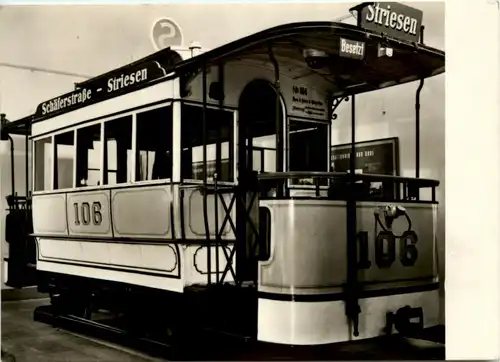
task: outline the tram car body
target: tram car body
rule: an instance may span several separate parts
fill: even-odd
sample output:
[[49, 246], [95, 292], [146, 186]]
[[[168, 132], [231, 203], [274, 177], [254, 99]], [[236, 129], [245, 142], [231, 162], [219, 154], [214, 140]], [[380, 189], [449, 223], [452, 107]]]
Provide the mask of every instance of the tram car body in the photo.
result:
[[[283, 24], [192, 57], [183, 57], [173, 49], [164, 49], [141, 60], [77, 85], [74, 91], [40, 104], [29, 125], [33, 145], [32, 236], [36, 241], [36, 263], [39, 290], [50, 293], [55, 311], [85, 316], [106, 304], [112, 309], [135, 310], [140, 315], [162, 316], [159, 329], [175, 326], [182, 329], [211, 328], [263, 342], [285, 345], [321, 345], [372, 338], [395, 332], [406, 333], [439, 325], [439, 305], [436, 236], [437, 219], [436, 180], [333, 172], [330, 163], [330, 137], [335, 108], [342, 100], [353, 103], [355, 95], [422, 79], [444, 72], [444, 52], [424, 45], [387, 36], [361, 27], [327, 22]], [[383, 184], [383, 194], [373, 194], [368, 191], [371, 181]], [[380, 49], [391, 48], [390, 57]], [[15, 121], [3, 128], [14, 129]], [[431, 190], [424, 198], [422, 188]]]

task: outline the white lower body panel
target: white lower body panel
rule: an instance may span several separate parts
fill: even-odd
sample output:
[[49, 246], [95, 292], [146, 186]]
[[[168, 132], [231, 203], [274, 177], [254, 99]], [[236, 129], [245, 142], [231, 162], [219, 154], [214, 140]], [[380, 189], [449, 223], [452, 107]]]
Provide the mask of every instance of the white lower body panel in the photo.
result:
[[118, 282], [171, 291], [178, 292], [183, 292], [184, 288], [183, 281], [180, 277], [158, 276], [154, 276], [142, 273], [103, 269], [90, 266], [71, 265], [39, 260], [37, 261], [37, 269], [41, 271], [57, 273], [89, 278], [93, 278], [102, 280]]
[[439, 294], [438, 290], [360, 299], [361, 314], [359, 316], [359, 336], [354, 338], [345, 313], [345, 301], [300, 302], [280, 301], [260, 298], [258, 304], [258, 341], [291, 345], [317, 345], [342, 342], [377, 337], [384, 334], [383, 330], [386, 324], [386, 312], [395, 312], [400, 308], [408, 305], [412, 307], [422, 307], [424, 315], [424, 328], [431, 327], [439, 324]]

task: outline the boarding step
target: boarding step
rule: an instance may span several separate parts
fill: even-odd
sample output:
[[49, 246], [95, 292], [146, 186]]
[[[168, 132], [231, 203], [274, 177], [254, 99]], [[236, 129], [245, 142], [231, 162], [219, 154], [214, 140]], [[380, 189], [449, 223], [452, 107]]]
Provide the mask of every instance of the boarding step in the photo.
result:
[[191, 312], [194, 320], [193, 323], [198, 324], [201, 329], [208, 334], [231, 340], [237, 340], [245, 342], [255, 340], [257, 332], [257, 288], [249, 283], [238, 286], [228, 283], [223, 285], [195, 285], [187, 287], [184, 292], [189, 311]]

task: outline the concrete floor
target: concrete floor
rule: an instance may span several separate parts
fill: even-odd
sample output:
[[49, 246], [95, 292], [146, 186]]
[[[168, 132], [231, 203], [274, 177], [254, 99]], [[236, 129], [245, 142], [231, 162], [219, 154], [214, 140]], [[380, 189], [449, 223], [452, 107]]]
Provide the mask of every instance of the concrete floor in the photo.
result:
[[[36, 307], [49, 304], [48, 299], [38, 299], [36, 300], [14, 301], [2, 301], [1, 320], [1, 362], [50, 362], [54, 361], [79, 362], [144, 362], [148, 361], [165, 362], [166, 360], [151, 357], [134, 350], [129, 349], [103, 341], [83, 336], [33, 321], [33, 313]], [[441, 347], [436, 348], [435, 343], [409, 340], [411, 347], [407, 346], [402, 349], [395, 344], [389, 348], [381, 349], [375, 345], [367, 344], [345, 346], [332, 355], [335, 359], [350, 360], [354, 359], [365, 360], [390, 359], [394, 360], [415, 359], [442, 359], [444, 355]], [[256, 358], [247, 355], [244, 360], [263, 360], [263, 356]], [[264, 358], [269, 360], [274, 358]]]
[[81, 336], [51, 327], [51, 326], [33, 321], [33, 311], [37, 306], [48, 304], [47, 298], [40, 300], [12, 301], [2, 302], [1, 317], [1, 356], [2, 362], [50, 362], [55, 361], [80, 362], [131, 362], [162, 361], [122, 347]]

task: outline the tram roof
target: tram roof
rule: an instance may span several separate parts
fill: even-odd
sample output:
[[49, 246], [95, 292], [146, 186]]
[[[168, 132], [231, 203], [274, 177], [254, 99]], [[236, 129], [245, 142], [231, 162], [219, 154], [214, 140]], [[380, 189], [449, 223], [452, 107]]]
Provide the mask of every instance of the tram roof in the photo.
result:
[[[281, 67], [286, 67], [299, 76], [315, 72], [337, 87], [332, 94], [338, 97], [346, 95], [357, 94], [405, 83], [445, 73], [445, 55], [444, 51], [420, 44], [388, 37], [353, 25], [331, 22], [301, 22], [277, 26], [237, 40], [177, 64], [176, 71], [182, 72], [190, 68], [198, 68], [204, 64], [208, 66], [219, 64], [236, 59], [245, 60], [270, 61], [269, 49], [271, 48]], [[351, 61], [339, 55], [341, 38], [365, 43], [365, 58], [361, 61]], [[325, 66], [318, 69], [310, 68], [303, 53], [309, 49], [326, 53]], [[379, 44], [393, 49], [393, 56], [378, 57]]]
[[[79, 88], [88, 87], [128, 68], [149, 62], [155, 62], [163, 66], [163, 75], [143, 85], [145, 87], [187, 74], [194, 74], [202, 71], [203, 67], [223, 64], [235, 60], [244, 60], [266, 62], [272, 62], [270, 52], [271, 50], [280, 67], [286, 67], [296, 78], [315, 73], [333, 85], [332, 97], [340, 97], [368, 92], [406, 83], [444, 73], [445, 69], [445, 52], [422, 44], [398, 39], [348, 24], [321, 21], [292, 23], [274, 27], [231, 42], [186, 60], [180, 60], [177, 53], [169, 49], [162, 50], [137, 61], [78, 84]], [[36, 114], [3, 125], [1, 131], [13, 134], [29, 134], [30, 124], [56, 115], [41, 116]], [[346, 39], [352, 44], [364, 44], [364, 59], [351, 59], [343, 57], [339, 54], [342, 39]], [[305, 54], [309, 51], [320, 52], [319, 63], [312, 67]], [[392, 48], [393, 52], [392, 56], [379, 56], [380, 46]], [[106, 99], [136, 90], [140, 88], [136, 87], [118, 93]], [[71, 107], [67, 112], [87, 106], [85, 103], [77, 107]], [[75, 91], [57, 98], [71, 95]]]

